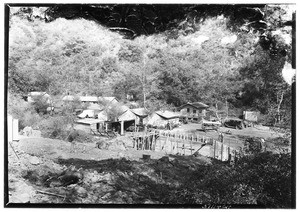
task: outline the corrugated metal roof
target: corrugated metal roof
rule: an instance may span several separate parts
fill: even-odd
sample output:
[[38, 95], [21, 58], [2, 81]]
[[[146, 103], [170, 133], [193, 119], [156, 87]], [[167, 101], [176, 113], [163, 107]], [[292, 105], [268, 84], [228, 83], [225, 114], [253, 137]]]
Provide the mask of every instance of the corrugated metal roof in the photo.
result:
[[98, 97], [94, 96], [80, 96], [79, 99], [80, 97], [80, 101], [87, 102], [98, 102]]
[[94, 124], [99, 123], [104, 121], [99, 119], [86, 118], [84, 119], [82, 119], [76, 120], [76, 123], [89, 124]]

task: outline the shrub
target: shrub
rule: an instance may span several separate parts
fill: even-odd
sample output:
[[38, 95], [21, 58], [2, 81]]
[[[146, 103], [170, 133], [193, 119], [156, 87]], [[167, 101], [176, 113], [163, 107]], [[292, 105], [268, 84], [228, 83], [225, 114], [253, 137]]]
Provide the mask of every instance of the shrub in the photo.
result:
[[27, 102], [19, 96], [15, 94], [10, 94], [9, 92], [8, 97], [7, 112], [13, 116], [15, 118], [19, 120], [19, 128], [22, 129], [27, 126], [32, 126], [30, 127], [36, 128], [38, 124], [41, 120], [41, 117], [37, 114], [32, 105]]
[[261, 152], [263, 147], [262, 146], [260, 138], [250, 137], [246, 139], [244, 145], [244, 150], [246, 154], [255, 154]]
[[65, 118], [63, 117], [49, 117], [45, 119], [44, 119], [40, 122], [39, 127], [41, 131], [43, 136], [46, 137], [52, 138], [65, 139], [67, 136], [67, 131], [68, 123], [67, 123]]
[[164, 204], [199, 204], [216, 205], [220, 204], [231, 205], [239, 205], [243, 204], [252, 205], [256, 205], [260, 207], [273, 208], [291, 208], [292, 198], [291, 158], [291, 154], [272, 154], [270, 151], [253, 155], [244, 156], [232, 167], [226, 164], [218, 163], [208, 166], [202, 166], [191, 175], [187, 177], [180, 187], [169, 191], [169, 195], [164, 200]]
[[86, 132], [81, 130], [77, 130], [78, 135], [75, 140], [79, 142], [85, 143], [89, 142], [93, 142], [94, 140], [93, 141], [93, 136], [91, 134], [87, 133]]

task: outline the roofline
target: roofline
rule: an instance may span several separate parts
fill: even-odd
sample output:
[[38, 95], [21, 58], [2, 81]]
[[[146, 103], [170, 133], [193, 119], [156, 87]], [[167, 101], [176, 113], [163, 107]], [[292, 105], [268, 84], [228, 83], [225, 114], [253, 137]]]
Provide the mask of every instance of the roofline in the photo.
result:
[[162, 115], [157, 112], [161, 112], [159, 111], [154, 112], [161, 117], [167, 119], [175, 118], [179, 118], [182, 116], [180, 114], [176, 115], [177, 116], [167, 117]]
[[[208, 105], [204, 107], [197, 107], [193, 105], [191, 104], [193, 103], [187, 103], [185, 104], [180, 106], [177, 108], [181, 108], [187, 105], [189, 105], [197, 109], [202, 108], [209, 108], [209, 106]], [[204, 104], [204, 103], [203, 102], [203, 104]]]

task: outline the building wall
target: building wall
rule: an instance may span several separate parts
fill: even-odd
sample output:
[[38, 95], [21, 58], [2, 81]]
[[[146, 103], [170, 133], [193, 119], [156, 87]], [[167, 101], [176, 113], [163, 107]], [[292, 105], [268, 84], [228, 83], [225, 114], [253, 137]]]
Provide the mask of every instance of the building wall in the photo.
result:
[[191, 106], [186, 106], [180, 110], [181, 115], [187, 118], [192, 120], [193, 119], [197, 119], [197, 120], [202, 117], [205, 116], [206, 110], [204, 109], [197, 109]]
[[8, 141], [18, 141], [19, 139], [19, 124], [18, 119], [14, 119], [11, 115], [8, 115], [7, 118], [8, 139]]

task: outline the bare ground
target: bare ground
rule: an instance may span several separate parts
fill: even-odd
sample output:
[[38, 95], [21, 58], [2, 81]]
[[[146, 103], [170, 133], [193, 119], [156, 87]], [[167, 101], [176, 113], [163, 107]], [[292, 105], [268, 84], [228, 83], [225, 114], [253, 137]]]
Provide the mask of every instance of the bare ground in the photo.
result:
[[[59, 140], [44, 138], [35, 138], [21, 137], [20, 142], [13, 142], [8, 147], [8, 163], [9, 170], [8, 174], [9, 184], [9, 202], [16, 203], [66, 203], [103, 204], [160, 204], [166, 194], [164, 188], [179, 186], [183, 180], [188, 174], [201, 166], [211, 164], [211, 159], [200, 155], [199, 157], [190, 156], [168, 155], [167, 159], [165, 152], [160, 152], [135, 150], [127, 146], [125, 150], [115, 150], [97, 149], [95, 143], [84, 143], [76, 145], [74, 149], [71, 148], [71, 143]], [[266, 139], [272, 139], [283, 136], [266, 128], [247, 128], [242, 130], [238, 130], [226, 128], [219, 129], [224, 133], [230, 130], [231, 134], [224, 134], [225, 144], [238, 147], [243, 145], [244, 138], [248, 136], [262, 137]], [[215, 131], [204, 132], [199, 130], [199, 124], [189, 124], [173, 130], [177, 131], [193, 133], [217, 139], [219, 133]], [[142, 160], [143, 154], [151, 155], [151, 160]]]

